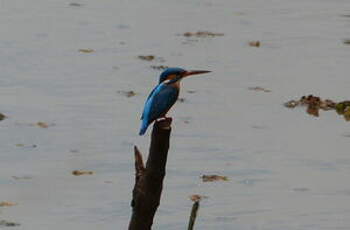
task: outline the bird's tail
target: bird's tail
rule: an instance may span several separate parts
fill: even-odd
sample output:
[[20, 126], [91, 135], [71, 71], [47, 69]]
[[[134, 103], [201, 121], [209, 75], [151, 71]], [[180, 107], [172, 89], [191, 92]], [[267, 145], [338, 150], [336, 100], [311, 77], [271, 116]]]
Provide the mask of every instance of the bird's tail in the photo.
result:
[[140, 136], [145, 134], [146, 131], [149, 125], [147, 121], [145, 120], [143, 120], [142, 123], [139, 133]]

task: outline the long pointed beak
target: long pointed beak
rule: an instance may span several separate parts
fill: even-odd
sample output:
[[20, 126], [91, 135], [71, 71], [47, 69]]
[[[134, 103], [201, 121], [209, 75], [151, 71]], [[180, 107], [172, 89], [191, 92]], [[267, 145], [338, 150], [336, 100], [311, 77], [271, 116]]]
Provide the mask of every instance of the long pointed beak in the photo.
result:
[[186, 77], [192, 75], [202, 74], [211, 72], [212, 71], [202, 70], [189, 70], [191, 71], [186, 71], [183, 75], [183, 77]]

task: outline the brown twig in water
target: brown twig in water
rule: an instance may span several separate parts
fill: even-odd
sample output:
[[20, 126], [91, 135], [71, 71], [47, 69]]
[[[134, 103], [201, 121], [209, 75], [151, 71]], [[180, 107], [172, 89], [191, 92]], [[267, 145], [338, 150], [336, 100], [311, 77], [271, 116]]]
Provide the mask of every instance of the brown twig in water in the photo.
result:
[[194, 225], [197, 215], [198, 210], [200, 205], [200, 200], [198, 200], [194, 202], [192, 208], [190, 217], [189, 221], [188, 230], [193, 230]]
[[132, 216], [129, 225], [129, 230], [150, 230], [152, 226], [155, 213], [159, 205], [166, 169], [167, 156], [169, 147], [169, 140], [171, 131], [171, 127], [172, 118], [167, 118], [163, 120], [156, 121], [153, 127], [151, 142], [148, 159], [145, 168], [141, 154], [136, 146], [134, 147], [135, 157], [135, 185], [133, 191], [133, 198], [131, 203], [132, 209]]

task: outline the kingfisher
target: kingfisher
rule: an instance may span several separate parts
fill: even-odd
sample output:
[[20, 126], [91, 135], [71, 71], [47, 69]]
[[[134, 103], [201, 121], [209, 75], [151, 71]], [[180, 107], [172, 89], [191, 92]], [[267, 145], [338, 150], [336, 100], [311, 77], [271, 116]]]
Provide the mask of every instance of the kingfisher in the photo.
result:
[[207, 73], [212, 72], [205, 70], [187, 70], [177, 67], [165, 69], [160, 75], [158, 85], [152, 90], [145, 103], [143, 112], [141, 118], [142, 121], [140, 130], [138, 135], [143, 135], [146, 131], [149, 125], [154, 121], [160, 118], [165, 118], [166, 114], [170, 109], [174, 105], [178, 98], [180, 89], [180, 82], [184, 77], [195, 75]]

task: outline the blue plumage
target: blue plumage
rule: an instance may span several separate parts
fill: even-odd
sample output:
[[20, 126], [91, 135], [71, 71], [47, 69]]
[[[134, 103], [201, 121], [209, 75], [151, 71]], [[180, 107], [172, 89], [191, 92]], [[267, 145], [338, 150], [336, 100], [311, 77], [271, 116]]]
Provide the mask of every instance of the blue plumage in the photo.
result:
[[159, 83], [152, 91], [148, 97], [145, 103], [144, 109], [141, 118], [142, 122], [140, 130], [138, 135], [143, 135], [146, 131], [149, 125], [155, 120], [159, 118], [164, 117], [171, 107], [173, 106], [177, 99], [179, 94], [180, 80], [187, 76], [206, 73], [211, 71], [199, 70], [187, 71], [181, 68], [175, 67], [177, 68], [168, 68], [162, 72], [159, 78]]
[[152, 91], [147, 100], [145, 104], [143, 113], [141, 118], [142, 120], [141, 128], [139, 134], [139, 135], [143, 135], [146, 131], [149, 125], [155, 120], [161, 117], [165, 116], [165, 115], [177, 100], [179, 94], [178, 89], [170, 85], [165, 83], [161, 83]]

